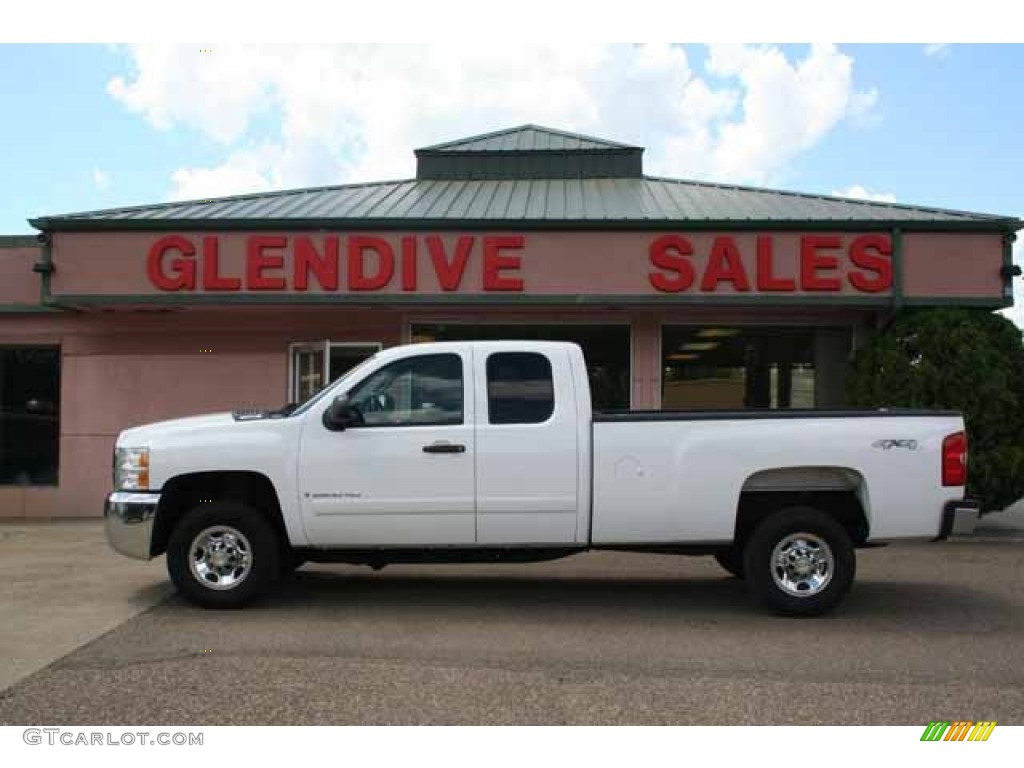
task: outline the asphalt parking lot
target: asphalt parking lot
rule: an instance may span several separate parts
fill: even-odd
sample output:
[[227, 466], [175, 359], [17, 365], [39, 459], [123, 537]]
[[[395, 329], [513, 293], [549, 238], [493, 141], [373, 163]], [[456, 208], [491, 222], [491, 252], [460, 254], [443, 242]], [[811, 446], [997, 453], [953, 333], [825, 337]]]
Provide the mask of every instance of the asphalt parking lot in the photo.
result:
[[[144, 565], [102, 554], [106, 580], [123, 564], [127, 585], [93, 598], [106, 604], [107, 624], [88, 642], [0, 691], [0, 724], [414, 724], [925, 724], [932, 719], [991, 719], [1003, 724], [1024, 724], [1024, 539], [1010, 537], [903, 546], [860, 552], [858, 582], [840, 611], [820, 619], [785, 619], [766, 614], [751, 603], [741, 581], [725, 576], [711, 559], [596, 552], [548, 564], [497, 566], [400, 566], [378, 572], [346, 566], [307, 566], [263, 604], [240, 612], [211, 612], [192, 607], [167, 591], [161, 562]], [[0, 604], [0, 621], [38, 610], [40, 622], [55, 621], [41, 594], [30, 604], [9, 593]], [[78, 534], [100, 546], [103, 542], [94, 529], [82, 526]]]

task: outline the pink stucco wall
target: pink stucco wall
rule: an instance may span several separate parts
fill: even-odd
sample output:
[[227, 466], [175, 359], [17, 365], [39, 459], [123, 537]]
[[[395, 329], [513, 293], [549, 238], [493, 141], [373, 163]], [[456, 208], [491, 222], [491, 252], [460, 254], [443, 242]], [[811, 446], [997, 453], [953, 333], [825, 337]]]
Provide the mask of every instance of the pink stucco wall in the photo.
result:
[[997, 297], [1002, 295], [1003, 281], [1000, 271], [1003, 264], [1002, 235], [983, 233], [906, 233], [903, 242], [903, 274], [905, 294], [910, 297]]
[[38, 304], [40, 299], [40, 278], [32, 270], [33, 265], [40, 260], [40, 247], [0, 247], [0, 306], [15, 304], [21, 305]]

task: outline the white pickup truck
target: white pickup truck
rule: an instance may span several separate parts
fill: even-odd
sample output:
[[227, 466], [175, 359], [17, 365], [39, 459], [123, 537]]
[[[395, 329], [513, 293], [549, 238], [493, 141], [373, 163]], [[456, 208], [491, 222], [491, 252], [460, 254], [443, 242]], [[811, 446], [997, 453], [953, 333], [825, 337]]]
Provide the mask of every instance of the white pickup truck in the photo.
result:
[[114, 461], [114, 490], [104, 505], [109, 542], [120, 553], [145, 560], [166, 552], [170, 577], [183, 595], [204, 607], [238, 607], [267, 592], [282, 574], [308, 561], [383, 565], [416, 562], [531, 562], [558, 558], [594, 549], [715, 556], [726, 570], [743, 578], [764, 604], [785, 614], [819, 614], [833, 608], [850, 588], [855, 572], [855, 548], [898, 539], [938, 539], [973, 528], [979, 507], [965, 498], [967, 450], [963, 419], [955, 412], [873, 411], [592, 412], [586, 367], [580, 347], [566, 342], [499, 342], [412, 344], [382, 351], [297, 408], [215, 414], [136, 427], [119, 434]]

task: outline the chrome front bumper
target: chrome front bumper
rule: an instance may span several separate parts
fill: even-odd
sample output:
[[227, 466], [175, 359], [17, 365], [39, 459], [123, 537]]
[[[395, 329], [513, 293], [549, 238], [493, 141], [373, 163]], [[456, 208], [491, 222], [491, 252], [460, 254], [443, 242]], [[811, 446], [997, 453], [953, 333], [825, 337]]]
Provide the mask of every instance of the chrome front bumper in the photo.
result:
[[151, 560], [151, 545], [153, 524], [160, 497], [160, 493], [148, 493], [119, 491], [110, 494], [106, 499], [104, 513], [107, 539], [113, 549], [123, 555], [142, 560]]
[[951, 535], [961, 536], [972, 534], [980, 515], [980, 504], [976, 501], [969, 499], [946, 502], [943, 510], [940, 531], [936, 540], [945, 540]]

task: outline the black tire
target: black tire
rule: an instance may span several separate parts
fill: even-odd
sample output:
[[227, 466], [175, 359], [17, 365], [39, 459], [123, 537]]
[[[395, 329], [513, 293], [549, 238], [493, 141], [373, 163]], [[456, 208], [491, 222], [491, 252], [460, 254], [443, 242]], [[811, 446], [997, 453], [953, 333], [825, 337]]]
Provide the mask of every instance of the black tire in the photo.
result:
[[[744, 566], [747, 584], [758, 599], [768, 607], [782, 614], [802, 616], [821, 615], [835, 608], [850, 589], [855, 576], [856, 562], [854, 547], [846, 530], [833, 518], [817, 509], [806, 507], [793, 507], [774, 513], [757, 526], [749, 539], [744, 552]], [[794, 570], [773, 567], [772, 556], [777, 546], [790, 546], [794, 559]], [[809, 553], [812, 559], [826, 565], [812, 568], [810, 573], [804, 573], [801, 569], [808, 559], [803, 556]]]
[[[215, 501], [200, 505], [184, 515], [174, 527], [167, 547], [167, 567], [171, 579], [181, 594], [193, 603], [206, 608], [240, 608], [267, 593], [280, 577], [281, 561], [278, 535], [269, 520], [258, 510], [236, 501]], [[225, 573], [209, 572], [210, 581], [204, 581], [198, 574], [198, 569], [210, 570], [205, 561], [194, 572], [192, 550], [198, 536], [209, 532], [204, 539], [223, 549], [225, 540], [237, 545], [227, 548], [237, 559], [222, 566]], [[231, 570], [231, 563], [244, 560], [248, 565]], [[215, 588], [214, 583], [219, 580], [221, 585]]]
[[714, 554], [715, 561], [726, 571], [730, 574], [740, 579], [744, 578], [744, 565], [743, 550], [737, 547], [733, 547], [726, 550], [722, 550]]

